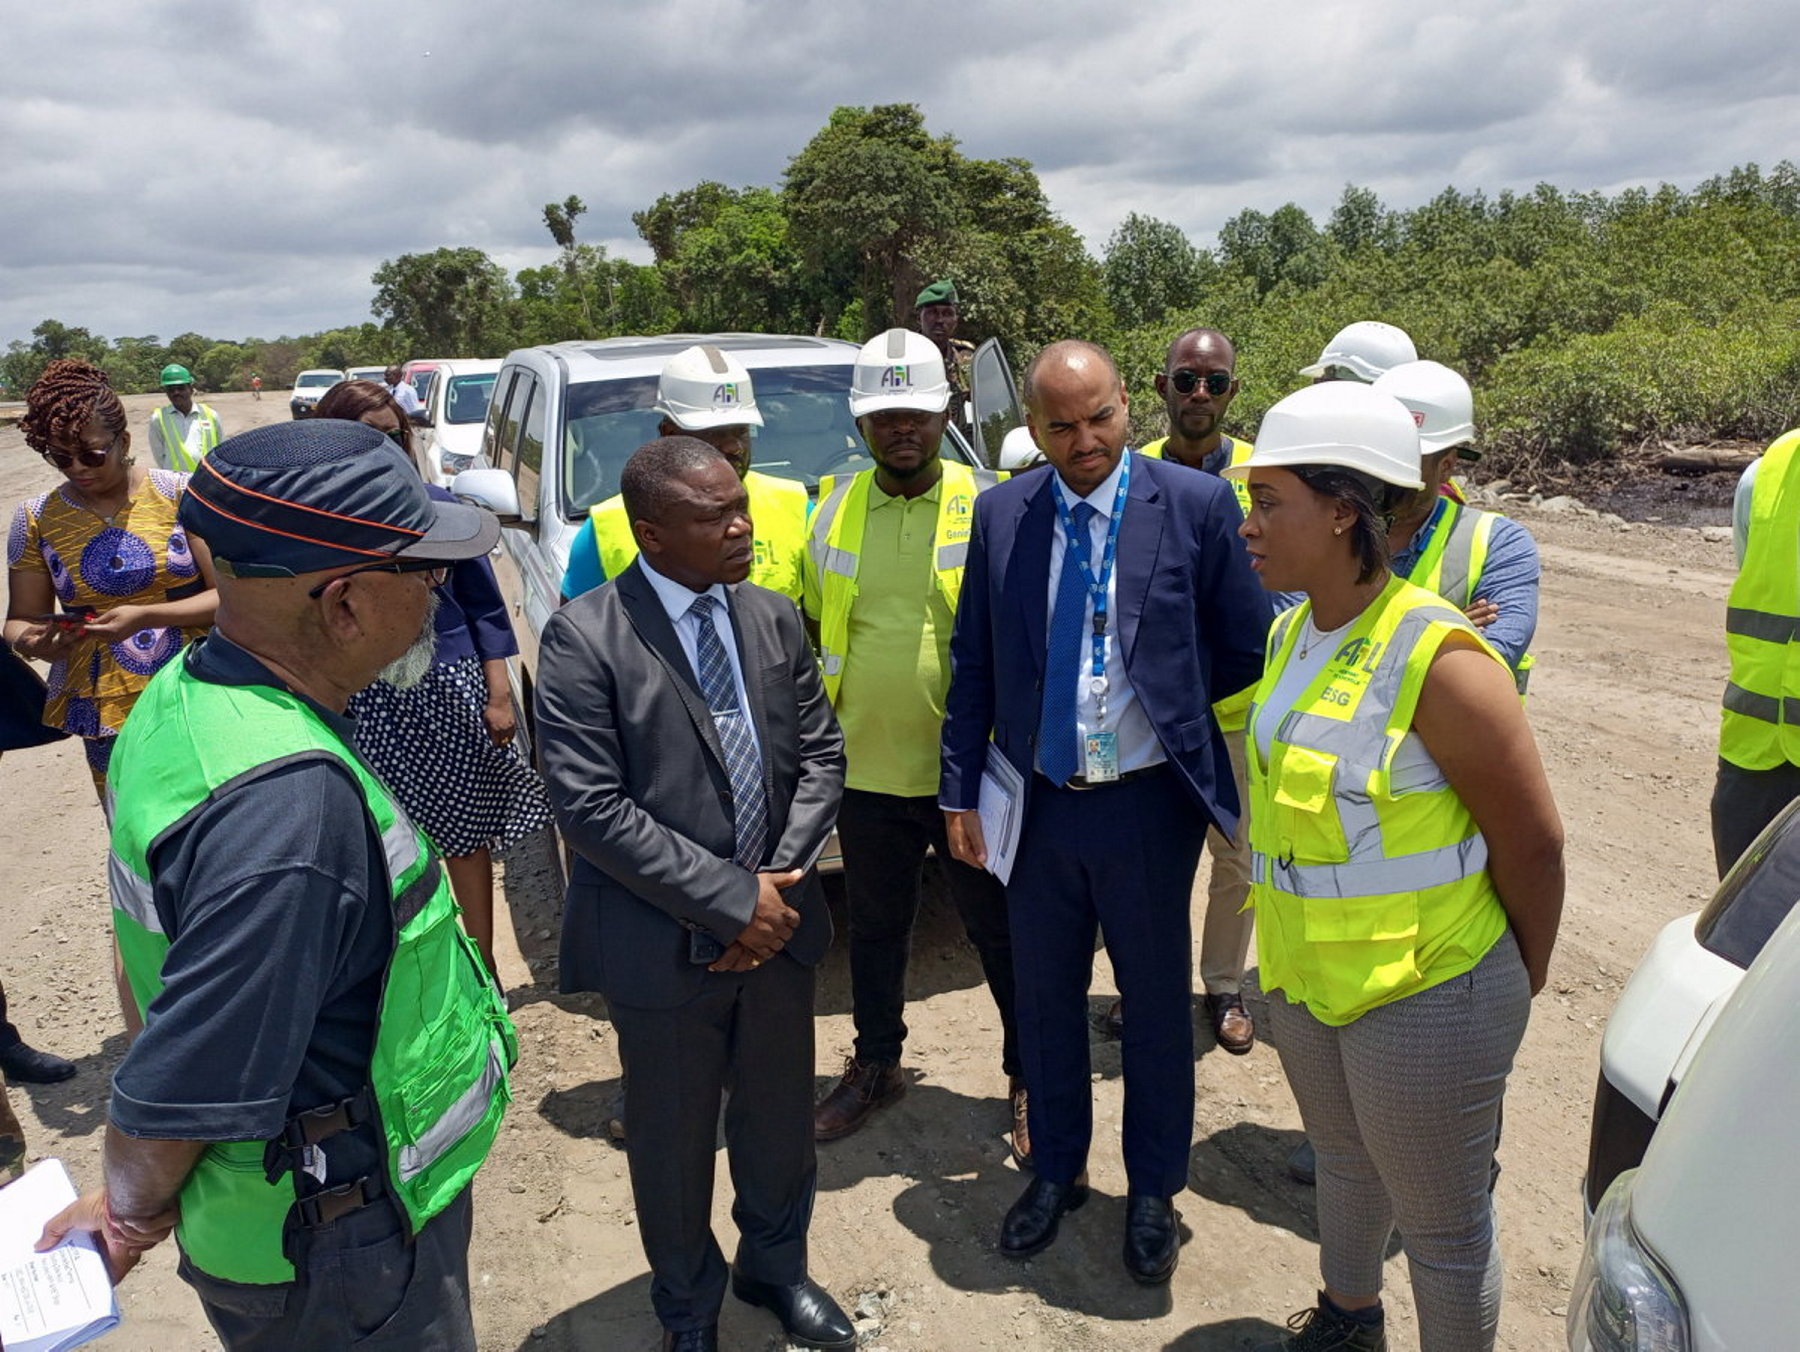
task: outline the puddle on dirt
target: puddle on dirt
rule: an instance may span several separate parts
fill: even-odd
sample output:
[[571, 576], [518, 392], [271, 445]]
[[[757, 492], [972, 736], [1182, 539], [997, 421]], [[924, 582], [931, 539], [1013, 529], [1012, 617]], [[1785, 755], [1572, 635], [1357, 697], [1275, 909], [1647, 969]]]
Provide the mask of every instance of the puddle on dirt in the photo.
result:
[[1627, 521], [1689, 527], [1730, 525], [1733, 497], [1740, 472], [1734, 471], [1681, 477], [1653, 470], [1643, 475], [1626, 478], [1605, 487], [1595, 486], [1574, 490], [1575, 495], [1596, 510], [1616, 514]]

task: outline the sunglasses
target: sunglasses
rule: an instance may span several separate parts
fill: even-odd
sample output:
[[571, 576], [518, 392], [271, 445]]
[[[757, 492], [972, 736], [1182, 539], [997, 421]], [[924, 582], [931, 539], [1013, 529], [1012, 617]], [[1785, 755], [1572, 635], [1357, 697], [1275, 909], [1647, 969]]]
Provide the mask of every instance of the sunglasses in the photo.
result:
[[1182, 395], [1189, 395], [1199, 386], [1203, 384], [1207, 394], [1213, 397], [1221, 396], [1228, 392], [1235, 379], [1231, 373], [1216, 370], [1203, 374], [1190, 368], [1183, 367], [1175, 371], [1170, 378], [1175, 389]]
[[424, 573], [429, 585], [435, 587], [442, 586], [449, 576], [450, 566], [440, 562], [416, 559], [402, 559], [363, 565], [333, 576], [309, 591], [308, 596], [313, 599], [318, 599], [326, 589], [336, 581], [361, 573], [372, 572], [388, 572], [398, 574]]
[[407, 430], [403, 427], [397, 427], [385, 430], [385, 435], [396, 443], [404, 446], [407, 438]]
[[97, 468], [105, 465], [118, 445], [117, 441], [98, 451], [85, 446], [73, 453], [52, 449], [39, 451], [42, 457], [58, 469], [65, 471], [72, 468], [78, 460], [84, 467]]

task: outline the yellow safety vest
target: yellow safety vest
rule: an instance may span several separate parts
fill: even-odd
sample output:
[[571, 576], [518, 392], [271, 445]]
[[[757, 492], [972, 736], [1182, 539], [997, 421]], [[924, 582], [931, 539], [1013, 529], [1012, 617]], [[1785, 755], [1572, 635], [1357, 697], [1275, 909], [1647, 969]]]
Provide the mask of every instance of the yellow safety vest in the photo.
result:
[[1263, 985], [1307, 1006], [1322, 1023], [1341, 1027], [1369, 1010], [1470, 970], [1502, 935], [1509, 922], [1487, 870], [1487, 846], [1470, 812], [1440, 774], [1426, 782], [1395, 782], [1393, 761], [1411, 722], [1433, 658], [1450, 633], [1469, 633], [1499, 661], [1464, 616], [1434, 594], [1395, 576], [1349, 630], [1329, 663], [1275, 728], [1266, 762], [1254, 727], [1305, 629], [1310, 600], [1283, 613], [1272, 628], [1265, 674], [1255, 692], [1249, 748], [1252, 884]]
[[[1229, 447], [1227, 467], [1235, 466], [1243, 463], [1249, 459], [1254, 449], [1254, 444], [1229, 437], [1222, 437], [1223, 442]], [[1247, 517], [1250, 507], [1247, 480], [1239, 478], [1225, 480], [1233, 490], [1242, 514]], [[1168, 438], [1164, 436], [1140, 448], [1139, 453], [1150, 458], [1166, 459], [1165, 451]]]
[[[818, 505], [812, 519], [807, 545], [809, 562], [818, 580], [820, 614], [814, 617], [818, 621], [821, 670], [828, 698], [835, 702], [847, 653], [850, 610], [857, 592], [856, 583], [871, 484], [876, 471], [870, 468], [843, 480], [831, 475], [821, 480]], [[939, 507], [934, 536], [934, 576], [952, 615], [957, 607], [970, 536], [976, 494], [1005, 478], [1004, 473], [943, 461]]]
[[[174, 471], [191, 472], [197, 467], [197, 460], [188, 450], [175, 419], [173, 405], [165, 404], [152, 413], [152, 423], [158, 426], [162, 442], [169, 452], [170, 462], [167, 468]], [[200, 417], [202, 429], [201, 458], [218, 445], [222, 437], [222, 427], [215, 412], [209, 405], [195, 404], [195, 411]]]
[[[752, 583], [785, 594], [798, 603], [802, 596], [801, 558], [806, 546], [806, 521], [810, 498], [803, 483], [751, 470], [745, 477], [753, 528], [754, 560], [748, 577]], [[592, 507], [590, 516], [604, 577], [616, 579], [640, 552], [621, 496], [616, 495]]]
[[[1212, 704], [1212, 711], [1221, 730], [1227, 732], [1241, 731], [1245, 726], [1254, 688], [1247, 688]], [[1223, 441], [1229, 446], [1228, 467], [1246, 462], [1254, 450], [1254, 444], [1227, 437]], [[1247, 479], [1236, 478], [1225, 480], [1233, 490], [1242, 514], [1247, 517], [1250, 507]], [[1165, 459], [1167, 436], [1146, 444], [1139, 453], [1151, 458]]]
[[[1436, 593], [1464, 612], [1478, 594], [1493, 531], [1502, 514], [1473, 509], [1454, 499], [1444, 499], [1445, 507], [1438, 511], [1431, 532], [1407, 576], [1408, 581]], [[1526, 652], [1513, 669], [1516, 688], [1523, 697], [1536, 659]]]
[[1726, 625], [1730, 672], [1721, 711], [1720, 758], [1744, 769], [1760, 770], [1800, 761], [1800, 455], [1799, 428], [1778, 438], [1761, 458], [1753, 484], [1745, 554], [1729, 596]]

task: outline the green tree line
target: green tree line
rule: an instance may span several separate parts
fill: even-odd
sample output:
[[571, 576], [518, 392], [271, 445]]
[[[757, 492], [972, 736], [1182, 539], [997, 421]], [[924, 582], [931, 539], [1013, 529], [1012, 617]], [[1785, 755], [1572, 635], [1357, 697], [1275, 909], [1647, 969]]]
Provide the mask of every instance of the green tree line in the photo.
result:
[[968, 157], [953, 136], [930, 133], [917, 106], [842, 107], [789, 161], [779, 186], [705, 183], [662, 196], [632, 218], [652, 257], [639, 265], [577, 238], [585, 205], [577, 195], [544, 206], [541, 220], [559, 251], [552, 262], [512, 274], [467, 244], [387, 260], [373, 273], [372, 321], [295, 339], [216, 341], [197, 334], [112, 340], [50, 320], [0, 357], [0, 378], [16, 396], [51, 357], [81, 354], [106, 365], [119, 389], [151, 389], [164, 361], [182, 361], [208, 389], [241, 388], [254, 371], [274, 390], [303, 367], [375, 364], [412, 356], [497, 356], [516, 346], [619, 334], [737, 331], [821, 334], [857, 340], [912, 318], [911, 298], [925, 282], [952, 276], [961, 295], [964, 338], [1001, 337], [1016, 364], [1052, 338], [1083, 335], [1109, 344], [1121, 360], [1140, 436], [1160, 433], [1162, 417], [1151, 383], [1169, 338], [1192, 324], [1219, 327], [1237, 342], [1243, 390], [1233, 411], [1234, 429], [1251, 435], [1265, 408], [1302, 382], [1296, 373], [1345, 322], [1377, 317], [1406, 327], [1422, 352], [1467, 373], [1477, 389], [1478, 421], [1491, 464], [1506, 471], [1531, 462], [1593, 460], [1649, 438], [1765, 439], [1800, 420], [1800, 170], [1744, 165], [1694, 187], [1569, 194], [1548, 185], [1494, 196], [1451, 188], [1412, 210], [1389, 209], [1371, 190], [1350, 184], [1322, 222], [1291, 202], [1272, 212], [1244, 210], [1221, 224], [1209, 248], [1168, 222], [1133, 213], [1120, 222], [1097, 259], [1052, 208], [1029, 161]]

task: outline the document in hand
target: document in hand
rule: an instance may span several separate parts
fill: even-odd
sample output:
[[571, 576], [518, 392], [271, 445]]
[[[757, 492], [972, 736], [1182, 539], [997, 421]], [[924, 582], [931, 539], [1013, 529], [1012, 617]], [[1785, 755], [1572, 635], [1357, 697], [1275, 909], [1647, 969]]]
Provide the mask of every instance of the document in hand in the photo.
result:
[[1023, 816], [1024, 782], [1018, 771], [998, 750], [990, 747], [979, 786], [978, 813], [987, 852], [986, 866], [1003, 884], [1009, 881], [1016, 856]]
[[113, 1329], [119, 1322], [118, 1308], [104, 1260], [91, 1233], [73, 1234], [55, 1249], [40, 1254], [33, 1250], [46, 1222], [77, 1199], [76, 1191], [61, 1161], [51, 1157], [32, 1167], [22, 1178], [0, 1190], [0, 1346], [8, 1352], [61, 1352], [81, 1345]]

